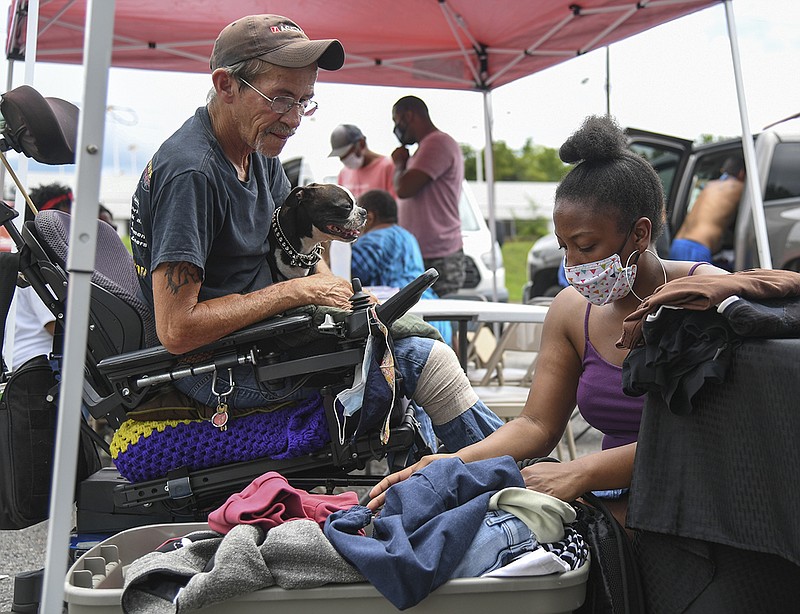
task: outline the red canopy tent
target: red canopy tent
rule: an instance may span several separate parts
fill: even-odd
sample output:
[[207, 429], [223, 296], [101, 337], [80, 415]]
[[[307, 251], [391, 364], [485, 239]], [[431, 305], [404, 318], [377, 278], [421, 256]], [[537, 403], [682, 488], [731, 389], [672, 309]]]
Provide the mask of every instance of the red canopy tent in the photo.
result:
[[[85, 64], [86, 70], [78, 149], [78, 172], [68, 268], [73, 286], [68, 300], [63, 387], [60, 398], [43, 608], [54, 612], [63, 598], [63, 553], [68, 543], [71, 501], [75, 477], [75, 451], [62, 443], [78, 440], [77, 421], [67, 419], [80, 406], [90, 276], [94, 263], [96, 205], [99, 196], [100, 162], [97, 149], [102, 142], [108, 66], [173, 71], [206, 72], [213, 42], [223, 26], [241, 16], [256, 13], [277, 13], [296, 18], [311, 38], [339, 38], [348, 54], [344, 68], [336, 72], [320, 71], [320, 80], [344, 83], [471, 90], [483, 93], [487, 142], [491, 142], [491, 90], [517, 79], [720, 2], [725, 2], [744, 135], [749, 133], [741, 81], [730, 0], [505, 0], [497, 3], [478, 0], [349, 0], [345, 3], [320, 0], [106, 0], [13, 0], [9, 13], [7, 47], [8, 59], [25, 59], [29, 68], [36, 61]], [[755, 202], [760, 202], [751, 140], [744, 139], [746, 160]], [[494, 231], [491, 147], [487, 146], [486, 172], [489, 189], [490, 228]], [[763, 212], [759, 221], [755, 207], [756, 228], [764, 230], [760, 248], [763, 266], [770, 266]], [[36, 54], [24, 54], [29, 37]]]
[[[495, 3], [477, 0], [406, 0], [390, 2], [375, 0], [349, 0], [345, 3], [320, 0], [230, 0], [226, 2], [210, 0], [116, 0], [111, 66], [186, 72], [209, 72], [208, 60], [215, 38], [223, 26], [243, 15], [270, 12], [294, 17], [311, 38], [339, 38], [348, 56], [342, 71], [320, 73], [320, 80], [344, 83], [488, 91], [576, 56], [610, 44], [658, 25], [720, 2], [716, 0], [510, 0]], [[40, 0], [37, 61], [81, 64], [87, 8], [85, 0]], [[24, 58], [29, 0], [12, 1], [6, 53], [10, 59]]]

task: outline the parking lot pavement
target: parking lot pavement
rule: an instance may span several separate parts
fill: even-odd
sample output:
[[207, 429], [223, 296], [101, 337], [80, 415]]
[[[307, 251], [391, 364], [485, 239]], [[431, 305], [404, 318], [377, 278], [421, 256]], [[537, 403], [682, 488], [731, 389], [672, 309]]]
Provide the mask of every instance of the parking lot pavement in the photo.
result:
[[44, 522], [25, 529], [13, 531], [0, 531], [0, 612], [11, 612], [14, 576], [19, 573], [31, 570], [42, 568], [44, 564], [48, 523]]

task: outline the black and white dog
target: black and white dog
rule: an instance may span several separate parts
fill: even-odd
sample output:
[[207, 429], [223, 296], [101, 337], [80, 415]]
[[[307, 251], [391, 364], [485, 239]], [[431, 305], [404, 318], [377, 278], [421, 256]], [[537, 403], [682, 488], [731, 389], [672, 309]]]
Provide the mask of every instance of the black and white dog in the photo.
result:
[[274, 280], [278, 281], [306, 276], [314, 270], [321, 257], [322, 249], [321, 242], [331, 240], [351, 242], [357, 239], [366, 222], [366, 211], [357, 205], [355, 197], [344, 187], [334, 184], [312, 184], [292, 189], [283, 205], [277, 208], [273, 217], [269, 234], [270, 250], [268, 256]]

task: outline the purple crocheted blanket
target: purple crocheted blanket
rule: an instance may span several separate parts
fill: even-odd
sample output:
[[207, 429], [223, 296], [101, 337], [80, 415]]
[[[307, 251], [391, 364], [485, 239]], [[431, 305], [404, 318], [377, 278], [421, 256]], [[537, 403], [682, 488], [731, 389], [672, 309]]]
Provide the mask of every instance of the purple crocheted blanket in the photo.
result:
[[117, 455], [114, 462], [121, 475], [133, 483], [164, 477], [169, 471], [185, 466], [191, 471], [262, 458], [287, 459], [317, 451], [330, 441], [330, 437], [321, 396], [317, 394], [311, 398], [269, 413], [258, 413], [229, 420], [225, 432], [215, 427], [207, 420], [190, 422], [167, 427], [161, 432], [156, 427]]

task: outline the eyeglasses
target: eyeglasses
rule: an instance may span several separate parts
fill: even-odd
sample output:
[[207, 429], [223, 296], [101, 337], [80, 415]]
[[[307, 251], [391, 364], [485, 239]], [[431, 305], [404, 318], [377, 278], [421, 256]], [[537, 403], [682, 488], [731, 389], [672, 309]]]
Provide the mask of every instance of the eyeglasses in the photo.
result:
[[291, 97], [285, 96], [279, 96], [272, 98], [268, 97], [259, 90], [245, 80], [241, 78], [239, 80], [257, 93], [268, 102], [272, 111], [280, 115], [284, 115], [297, 106], [302, 116], [311, 116], [318, 108], [318, 102], [311, 100], [305, 100], [298, 102]]

